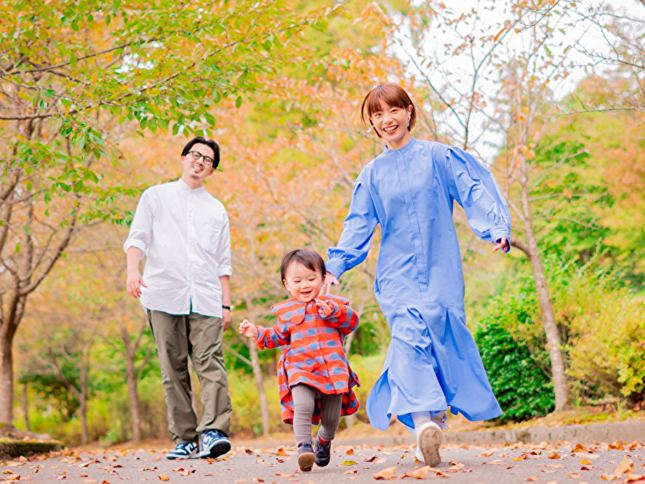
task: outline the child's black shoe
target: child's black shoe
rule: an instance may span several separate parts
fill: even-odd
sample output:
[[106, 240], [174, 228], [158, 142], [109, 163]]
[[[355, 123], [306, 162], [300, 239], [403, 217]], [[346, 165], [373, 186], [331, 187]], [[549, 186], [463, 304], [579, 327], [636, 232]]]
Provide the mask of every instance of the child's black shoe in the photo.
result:
[[324, 444], [321, 442], [319, 436], [316, 436], [315, 443], [315, 462], [317, 466], [322, 467], [329, 465], [331, 454], [331, 441]]
[[298, 464], [301, 471], [306, 472], [310, 472], [313, 467], [314, 461], [317, 461], [316, 457], [313, 450], [311, 443], [305, 442], [298, 445]]

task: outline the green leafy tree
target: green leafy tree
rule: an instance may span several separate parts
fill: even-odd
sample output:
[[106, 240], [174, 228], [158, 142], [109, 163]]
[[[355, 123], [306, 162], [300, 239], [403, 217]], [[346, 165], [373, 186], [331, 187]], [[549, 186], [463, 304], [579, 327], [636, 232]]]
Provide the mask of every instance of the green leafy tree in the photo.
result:
[[309, 54], [291, 40], [297, 33], [335, 12], [335, 7], [307, 13], [293, 13], [283, 1], [270, 2], [250, 0], [215, 2], [204, 0], [178, 2], [167, 0], [100, 0], [47, 2], [43, 0], [0, 0], [0, 52], [0, 164], [0, 254], [2, 295], [0, 321], [0, 422], [11, 425], [13, 406], [13, 339], [25, 311], [26, 301], [85, 227], [104, 220], [125, 220], [117, 198], [136, 193], [134, 182], [124, 181], [123, 170], [128, 161], [121, 159], [117, 144], [126, 129], [207, 134], [217, 123], [211, 108], [221, 101], [240, 107], [245, 96], [258, 95], [269, 89], [268, 80], [280, 69], [306, 62]]

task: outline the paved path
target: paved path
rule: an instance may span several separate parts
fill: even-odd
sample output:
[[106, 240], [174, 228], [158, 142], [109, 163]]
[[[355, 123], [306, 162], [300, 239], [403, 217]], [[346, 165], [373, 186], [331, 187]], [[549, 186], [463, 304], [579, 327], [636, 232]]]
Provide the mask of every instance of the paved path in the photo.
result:
[[[0, 480], [14, 483], [20, 474], [20, 482], [27, 480], [33, 483], [116, 484], [125, 481], [132, 483], [160, 483], [167, 480], [171, 484], [223, 483], [252, 484], [256, 482], [270, 484], [288, 484], [292, 482], [326, 484], [374, 483], [376, 474], [389, 468], [395, 479], [419, 470], [418, 476], [425, 474], [423, 464], [414, 461], [414, 447], [398, 446], [388, 447], [336, 447], [330, 465], [305, 474], [298, 471], [293, 448], [236, 448], [226, 457], [217, 461], [195, 460], [167, 461], [162, 450], [113, 451], [76, 454], [73, 450], [23, 461], [3, 462], [0, 466]], [[601, 476], [616, 478], [614, 482], [636, 482], [636, 475], [641, 475], [645, 484], [645, 445], [635, 443], [620, 445], [595, 444], [585, 448], [568, 445], [546, 445], [468, 446], [452, 444], [442, 447], [443, 464], [427, 472], [425, 479], [434, 480], [449, 477], [451, 484], [466, 483], [498, 484], [527, 482], [573, 484], [605, 482]], [[624, 474], [614, 475], [622, 463]]]

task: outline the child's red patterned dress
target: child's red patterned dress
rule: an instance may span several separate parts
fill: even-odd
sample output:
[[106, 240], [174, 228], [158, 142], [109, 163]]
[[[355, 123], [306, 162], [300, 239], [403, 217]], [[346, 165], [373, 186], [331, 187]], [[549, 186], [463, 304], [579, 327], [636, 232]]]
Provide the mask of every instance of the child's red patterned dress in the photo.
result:
[[[348, 300], [337, 295], [326, 295], [316, 299], [330, 303], [333, 307], [333, 313], [327, 317], [320, 314], [316, 300], [305, 303], [293, 298], [272, 307], [273, 312], [278, 316], [278, 323], [270, 328], [258, 327], [257, 345], [259, 349], [283, 347], [278, 366], [279, 393], [282, 409], [282, 421], [292, 425], [294, 412], [293, 401], [290, 388], [297, 384], [306, 384], [317, 389], [324, 394], [343, 394], [341, 416], [350, 415], [359, 410], [359, 402], [351, 387], [360, 385], [357, 375], [351, 370], [345, 354], [343, 343], [346, 336], [357, 328], [359, 323], [359, 316], [348, 304]], [[311, 423], [317, 424], [320, 420], [320, 403], [317, 399]]]

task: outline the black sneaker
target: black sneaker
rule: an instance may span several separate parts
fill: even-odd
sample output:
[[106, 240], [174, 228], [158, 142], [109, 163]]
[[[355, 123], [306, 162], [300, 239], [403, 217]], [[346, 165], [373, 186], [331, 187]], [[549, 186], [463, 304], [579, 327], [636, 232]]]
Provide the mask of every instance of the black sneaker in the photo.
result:
[[328, 465], [330, 461], [331, 453], [331, 441], [323, 445], [318, 436], [316, 436], [315, 443], [315, 461], [316, 465], [320, 467], [324, 467]]
[[316, 459], [312, 446], [309, 442], [302, 443], [298, 445], [298, 464], [301, 471], [305, 472], [309, 472], [312, 470], [314, 462]]

